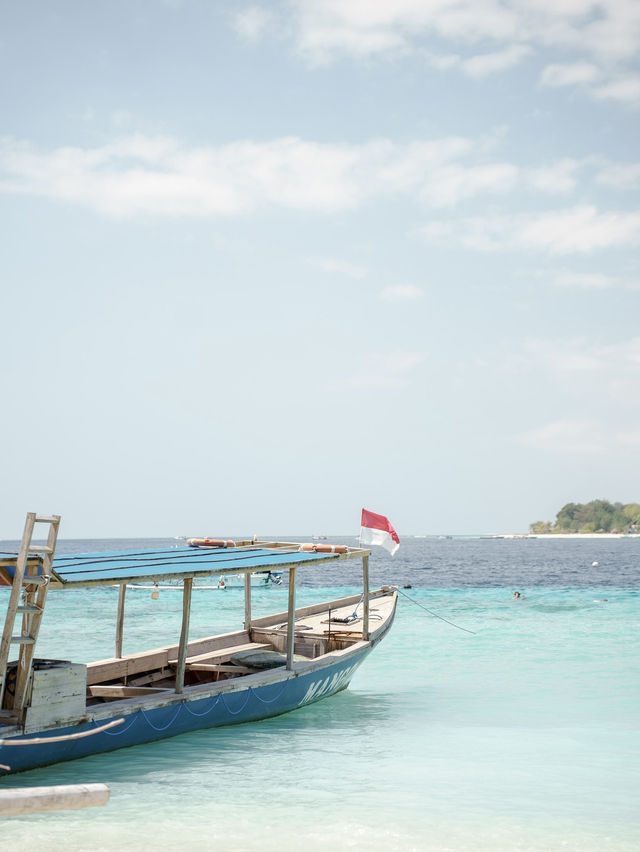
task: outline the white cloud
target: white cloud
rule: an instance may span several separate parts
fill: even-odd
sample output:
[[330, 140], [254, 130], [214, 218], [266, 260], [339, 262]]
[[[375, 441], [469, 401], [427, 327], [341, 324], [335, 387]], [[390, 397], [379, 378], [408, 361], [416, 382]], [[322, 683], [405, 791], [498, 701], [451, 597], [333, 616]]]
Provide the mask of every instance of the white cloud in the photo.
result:
[[640, 336], [628, 340], [609, 344], [582, 338], [555, 340], [531, 338], [524, 341], [522, 347], [522, 364], [530, 370], [544, 370], [552, 376], [560, 376], [560, 381], [564, 381], [568, 373], [575, 376], [588, 374], [592, 389], [596, 390], [596, 381], [601, 383], [601, 390], [605, 390], [616, 379], [631, 385], [637, 383], [640, 371]]
[[579, 338], [572, 340], [552, 340], [532, 338], [523, 341], [522, 348], [524, 363], [529, 369], [544, 370], [553, 375], [563, 374], [563, 382], [568, 374], [588, 373], [592, 374], [603, 368], [605, 364], [602, 354], [602, 347]]
[[557, 286], [571, 289], [588, 290], [600, 290], [609, 289], [616, 286], [616, 280], [611, 276], [600, 273], [593, 272], [589, 273], [566, 270], [562, 270], [555, 275], [554, 282]]
[[341, 379], [332, 384], [330, 389], [335, 390], [380, 389], [380, 390], [402, 388], [406, 387], [410, 384], [412, 372], [423, 363], [425, 359], [424, 353], [413, 351], [398, 351], [384, 354], [377, 353], [369, 356], [367, 364], [350, 376]]
[[605, 84], [594, 89], [594, 94], [596, 98], [603, 100], [614, 100], [633, 105], [640, 104], [640, 75], [628, 75], [628, 76], [616, 78]]
[[423, 290], [415, 285], [409, 284], [403, 284], [399, 285], [394, 285], [386, 287], [379, 294], [380, 299], [386, 301], [396, 301], [400, 302], [413, 301], [423, 298]]
[[483, 77], [509, 69], [520, 63], [526, 57], [530, 55], [533, 51], [529, 45], [515, 44], [496, 52], [474, 56], [460, 62], [460, 67], [469, 77]]
[[564, 0], [560, 3], [547, 0], [463, 0], [393, 0], [289, 0], [293, 12], [296, 40], [300, 51], [311, 58], [329, 59], [339, 53], [373, 54], [400, 48], [407, 49], [427, 38], [437, 37], [467, 44], [483, 42], [538, 45], [577, 49], [614, 59], [633, 59], [637, 50], [640, 27], [640, 14], [635, 3], [623, 0]]
[[42, 152], [27, 144], [9, 139], [0, 140], [0, 192], [43, 196], [79, 204], [113, 216], [193, 216], [234, 215], [266, 205], [323, 212], [353, 209], [370, 197], [408, 194], [434, 205], [450, 205], [486, 192], [507, 192], [513, 185], [519, 169], [510, 163], [460, 164], [463, 159], [483, 157], [489, 141], [453, 137], [399, 145], [383, 139], [352, 145], [309, 142], [292, 136], [262, 142], [238, 141], [219, 146], [188, 148], [175, 139], [137, 134], [97, 148], [61, 148]]
[[632, 106], [640, 103], [640, 75], [634, 74], [614, 74], [607, 80], [603, 80], [606, 69], [602, 69], [590, 62], [578, 62], [566, 64], [552, 64], [545, 67], [542, 72], [540, 78], [541, 85], [556, 88], [568, 86], [585, 86], [592, 96], [599, 100], [612, 100]]
[[[597, 158], [565, 159], [536, 168], [524, 168], [512, 162], [489, 159], [500, 135], [498, 130], [491, 137], [476, 139], [454, 137], [400, 144], [381, 138], [354, 144], [319, 143], [288, 136], [260, 142], [242, 140], [218, 146], [187, 147], [176, 139], [138, 134], [95, 148], [60, 148], [43, 152], [24, 142], [0, 138], [0, 192], [39, 196], [81, 206], [112, 217], [193, 217], [236, 216], [269, 207], [310, 211], [322, 214], [355, 210], [370, 202], [406, 197], [434, 209], [476, 204], [489, 198], [495, 204], [489, 216], [465, 215], [428, 223], [421, 231], [432, 242], [452, 243], [486, 251], [523, 249], [559, 255], [634, 245], [640, 236], [640, 212], [601, 211], [593, 204], [525, 214], [509, 208], [529, 193], [572, 193], [581, 177], [617, 189], [640, 179], [640, 166], [630, 163], [617, 165]], [[324, 269], [353, 277], [362, 274], [355, 268], [328, 258]]]
[[640, 212], [600, 212], [593, 205], [584, 205], [566, 209], [533, 214], [463, 218], [447, 222], [430, 222], [420, 230], [430, 242], [459, 244], [469, 248], [486, 251], [525, 249], [536, 251], [540, 250], [552, 254], [590, 253], [596, 250], [632, 246], [640, 240]]
[[113, 216], [155, 215], [196, 216], [240, 213], [266, 203], [298, 209], [329, 211], [355, 207], [363, 193], [352, 171], [364, 152], [356, 147], [312, 143], [294, 138], [282, 138], [262, 143], [243, 141], [217, 147], [187, 149], [171, 139], [135, 135], [97, 149], [64, 148], [42, 153], [26, 145], [6, 140], [0, 146], [0, 191], [45, 196], [83, 205]]
[[[327, 63], [346, 55], [358, 58], [423, 51], [430, 65], [441, 70], [456, 67], [474, 78], [507, 70], [533, 52], [556, 55], [563, 60], [569, 54], [576, 57], [573, 62], [548, 63], [542, 72], [541, 83], [547, 86], [583, 85], [589, 89], [604, 80], [604, 85], [594, 94], [598, 97], [615, 99], [629, 103], [638, 100], [632, 83], [615, 83], [618, 76], [629, 71], [640, 49], [640, 5], [634, 0], [531, 0], [390, 0], [290, 0], [287, 22], [298, 53], [312, 64]], [[488, 45], [496, 49], [482, 55], [465, 55], [476, 44]], [[437, 57], [431, 48], [434, 43], [454, 46]]]
[[600, 79], [601, 73], [598, 67], [592, 63], [584, 62], [574, 62], [576, 63], [552, 64], [545, 67], [542, 72], [540, 78], [541, 85], [555, 88], [559, 87], [590, 84], [595, 82]]
[[533, 218], [523, 225], [516, 237], [517, 244], [548, 250], [553, 253], [591, 252], [595, 249], [607, 248], [632, 244], [640, 238], [640, 213], [614, 213], [608, 212], [600, 213], [594, 206], [584, 205], [562, 211], [543, 214]]
[[634, 189], [640, 186], [640, 163], [606, 163], [598, 171], [595, 178], [598, 184], [611, 187], [618, 189]]
[[578, 174], [581, 164], [578, 160], [566, 158], [548, 166], [530, 169], [527, 176], [527, 183], [535, 190], [551, 194], [566, 194], [572, 191], [576, 186]]
[[526, 433], [521, 436], [522, 443], [543, 451], [563, 454], [593, 455], [605, 452], [606, 444], [601, 424], [591, 420], [565, 419], [552, 422]]
[[[523, 386], [543, 388], [542, 394], [550, 400], [559, 399], [567, 412], [585, 411], [591, 413], [596, 411], [603, 424], [607, 424], [607, 442], [611, 444], [613, 432], [628, 428], [635, 428], [639, 421], [640, 411], [637, 392], [640, 380], [640, 336], [610, 343], [603, 339], [605, 328], [593, 332], [590, 336], [524, 339], [517, 351], [510, 351], [508, 359], [503, 359], [497, 370], [501, 369]], [[544, 438], [547, 433], [534, 430], [533, 436]], [[542, 408], [549, 410], [546, 402]], [[576, 434], [585, 434], [576, 429]]]
[[329, 258], [323, 258], [316, 261], [316, 264], [323, 270], [331, 273], [335, 273], [357, 280], [363, 279], [366, 275], [366, 270], [362, 267], [344, 260]]
[[616, 430], [603, 422], [591, 419], [574, 419], [568, 418], [551, 422], [521, 435], [519, 439], [522, 444], [544, 452], [566, 456], [571, 455], [592, 456], [622, 448], [636, 448], [640, 446], [640, 430]]
[[257, 6], [249, 6], [235, 15], [233, 19], [233, 25], [235, 30], [241, 37], [250, 42], [258, 41], [264, 34], [272, 20], [272, 14], [263, 7]]
[[640, 429], [635, 431], [626, 431], [617, 433], [616, 438], [621, 444], [634, 447], [640, 447]]
[[434, 206], [452, 206], [464, 199], [468, 199], [485, 193], [506, 194], [516, 186], [519, 174], [518, 166], [508, 163], [492, 163], [470, 167], [466, 167], [458, 164], [446, 165], [434, 170], [427, 176], [421, 191], [421, 199]]

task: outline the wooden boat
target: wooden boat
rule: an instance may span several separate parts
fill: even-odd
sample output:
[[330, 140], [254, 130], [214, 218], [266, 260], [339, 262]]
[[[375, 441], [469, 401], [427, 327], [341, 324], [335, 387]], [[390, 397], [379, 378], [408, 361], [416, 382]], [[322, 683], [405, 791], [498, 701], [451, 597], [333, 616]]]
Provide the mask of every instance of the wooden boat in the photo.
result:
[[[60, 516], [43, 517], [29, 513], [19, 554], [0, 554], [0, 584], [11, 587], [0, 649], [0, 763], [14, 772], [160, 739], [199, 729], [259, 720], [303, 707], [346, 688], [358, 667], [391, 627], [397, 603], [397, 589], [387, 586], [370, 591], [368, 577], [369, 550], [356, 547], [244, 540], [227, 547], [208, 545], [54, 556]], [[49, 589], [93, 588], [115, 584], [119, 585], [114, 657], [87, 664], [35, 658], [35, 647]], [[166, 582], [179, 579], [183, 587], [183, 615], [180, 637], [161, 647], [123, 655], [122, 645], [127, 584]], [[222, 576], [244, 578], [244, 622], [238, 631], [188, 641], [194, 580]], [[353, 558], [362, 560], [363, 593], [296, 609], [296, 572], [323, 564]], [[268, 570], [288, 573], [288, 610], [270, 616], [253, 619], [251, 609], [251, 574]], [[34, 524], [49, 524], [49, 535], [45, 547], [32, 544]], [[19, 659], [9, 663], [11, 645], [19, 646]], [[21, 630], [16, 634], [16, 620], [22, 618]]]

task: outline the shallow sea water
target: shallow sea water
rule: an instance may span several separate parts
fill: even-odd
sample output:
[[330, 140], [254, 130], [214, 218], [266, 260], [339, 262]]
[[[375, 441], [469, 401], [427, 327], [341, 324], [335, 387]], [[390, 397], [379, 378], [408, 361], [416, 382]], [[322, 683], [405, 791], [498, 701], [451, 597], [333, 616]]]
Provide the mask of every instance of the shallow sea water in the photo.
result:
[[[63, 850], [281, 850], [636, 850], [640, 847], [640, 540], [540, 540], [417, 539], [405, 541], [393, 560], [377, 548], [371, 560], [372, 583], [412, 584], [402, 594], [393, 630], [359, 669], [349, 689], [329, 699], [263, 722], [204, 731], [0, 779], [0, 787], [92, 782], [108, 783], [112, 795], [107, 807], [6, 819], [1, 828], [0, 849]], [[37, 655], [85, 661], [112, 656], [117, 589], [50, 593]], [[181, 612], [181, 593], [163, 590], [155, 602], [146, 591], [129, 591], [124, 649], [126, 653], [178, 639]], [[191, 638], [233, 628], [242, 620], [242, 592], [201, 590], [194, 605]], [[347, 562], [300, 576], [299, 604], [357, 591], [358, 573]], [[254, 592], [254, 615], [286, 609], [285, 585]], [[59, 550], [101, 550], [173, 543], [159, 542], [61, 542]], [[511, 599], [515, 588], [526, 594], [522, 602]], [[438, 619], [433, 612], [473, 634]]]

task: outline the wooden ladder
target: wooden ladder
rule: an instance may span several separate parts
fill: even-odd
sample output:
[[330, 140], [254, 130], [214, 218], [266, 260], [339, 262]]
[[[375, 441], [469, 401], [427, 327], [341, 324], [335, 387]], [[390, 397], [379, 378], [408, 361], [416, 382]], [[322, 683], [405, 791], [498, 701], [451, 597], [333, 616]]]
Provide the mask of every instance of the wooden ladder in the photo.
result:
[[[60, 515], [42, 516], [33, 513], [27, 513], [23, 536], [17, 559], [0, 647], [0, 712], [5, 723], [20, 724], [35, 650], [46, 599], [60, 522]], [[8, 716], [1, 710], [6, 689], [7, 669], [11, 645], [18, 645], [20, 649], [13, 701], [13, 709]], [[32, 544], [35, 524], [48, 524], [49, 530], [46, 545]], [[16, 617], [22, 615], [21, 633], [15, 634]], [[40, 558], [34, 560], [34, 555]], [[38, 573], [41, 564], [42, 570]]]

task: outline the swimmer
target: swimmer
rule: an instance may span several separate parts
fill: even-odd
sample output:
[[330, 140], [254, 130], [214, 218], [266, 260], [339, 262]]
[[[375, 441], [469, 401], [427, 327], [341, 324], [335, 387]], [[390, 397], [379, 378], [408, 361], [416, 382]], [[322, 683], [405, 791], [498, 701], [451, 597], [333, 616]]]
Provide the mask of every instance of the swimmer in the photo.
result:
[[513, 598], [516, 599], [524, 599], [525, 595], [519, 592], [520, 591], [515, 591], [513, 595]]

